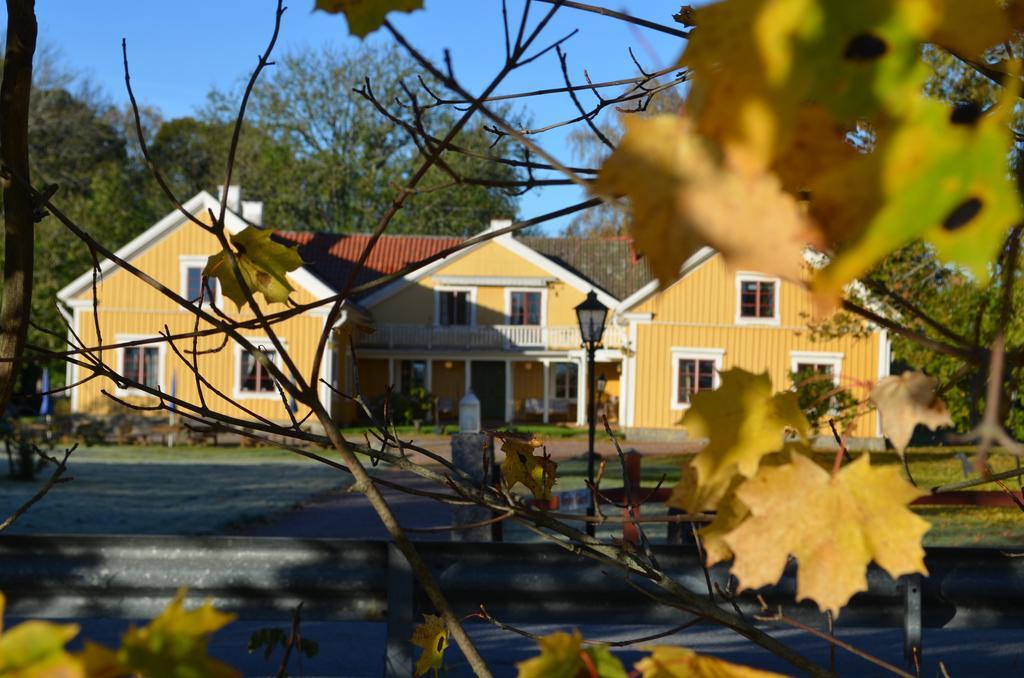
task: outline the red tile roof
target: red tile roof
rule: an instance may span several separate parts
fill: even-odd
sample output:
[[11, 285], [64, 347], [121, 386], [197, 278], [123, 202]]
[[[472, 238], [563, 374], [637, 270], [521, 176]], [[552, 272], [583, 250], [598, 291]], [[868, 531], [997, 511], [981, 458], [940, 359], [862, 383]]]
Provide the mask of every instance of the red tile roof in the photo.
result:
[[[632, 249], [632, 242], [630, 238], [524, 237], [518, 240], [561, 266], [573, 272], [620, 299], [627, 297], [652, 279], [646, 260], [637, 258]], [[370, 240], [369, 234], [340, 234], [286, 231], [276, 231], [275, 237], [287, 243], [297, 243], [306, 268], [330, 287], [340, 291], [359, 257]], [[429, 235], [384, 235], [378, 241], [356, 280], [356, 286], [394, 272], [461, 243], [464, 239], [457, 237]]]
[[[274, 234], [282, 240], [298, 244], [300, 253], [307, 268], [329, 286], [337, 290], [343, 287], [355, 263], [361, 255], [370, 240], [370, 234], [338, 234], [288, 231], [278, 231]], [[463, 238], [446, 236], [384, 235], [379, 239], [356, 279], [356, 285], [360, 285], [382, 276], [397, 272], [406, 266], [461, 243]]]

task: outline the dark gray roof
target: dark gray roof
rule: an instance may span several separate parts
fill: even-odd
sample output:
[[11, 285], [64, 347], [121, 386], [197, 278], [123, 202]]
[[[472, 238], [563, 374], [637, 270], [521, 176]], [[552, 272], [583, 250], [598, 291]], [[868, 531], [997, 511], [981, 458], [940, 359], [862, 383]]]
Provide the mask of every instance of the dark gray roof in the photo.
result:
[[653, 277], [645, 260], [634, 253], [631, 239], [623, 237], [600, 238], [564, 237], [521, 237], [519, 241], [599, 287], [619, 300], [624, 299], [651, 281]]

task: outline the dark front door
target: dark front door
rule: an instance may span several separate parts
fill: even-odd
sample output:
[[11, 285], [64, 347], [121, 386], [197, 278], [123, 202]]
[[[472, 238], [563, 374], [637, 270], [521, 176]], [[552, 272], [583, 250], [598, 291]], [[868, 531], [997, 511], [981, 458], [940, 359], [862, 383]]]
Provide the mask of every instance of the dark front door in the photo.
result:
[[472, 361], [471, 366], [471, 386], [481, 405], [481, 420], [490, 423], [505, 421], [505, 363], [500, 361]]

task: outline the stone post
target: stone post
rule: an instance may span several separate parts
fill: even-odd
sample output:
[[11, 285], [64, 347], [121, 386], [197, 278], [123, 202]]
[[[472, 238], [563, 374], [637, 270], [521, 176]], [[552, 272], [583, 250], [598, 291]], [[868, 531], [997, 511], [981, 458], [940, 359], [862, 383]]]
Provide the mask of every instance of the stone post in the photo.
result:
[[[480, 432], [480, 402], [470, 390], [459, 402], [459, 417], [460, 431], [452, 436], [452, 461], [455, 466], [469, 475], [473, 482], [482, 487], [489, 483], [488, 475], [493, 468], [494, 462], [493, 441], [484, 433]], [[455, 525], [466, 525], [484, 521], [491, 517], [491, 512], [480, 506], [455, 506], [453, 512], [453, 521]], [[476, 542], [491, 541], [491, 526], [482, 526], [473, 528], [454, 530], [452, 534], [452, 541], [469, 541]]]

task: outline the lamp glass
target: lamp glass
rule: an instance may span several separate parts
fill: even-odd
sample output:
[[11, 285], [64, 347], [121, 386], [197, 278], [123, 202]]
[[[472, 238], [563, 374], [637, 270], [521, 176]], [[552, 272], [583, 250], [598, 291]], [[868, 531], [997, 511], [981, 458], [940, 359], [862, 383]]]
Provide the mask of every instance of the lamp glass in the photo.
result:
[[583, 342], [595, 344], [599, 342], [603, 334], [608, 309], [598, 300], [595, 292], [591, 291], [587, 295], [586, 299], [575, 308]]

